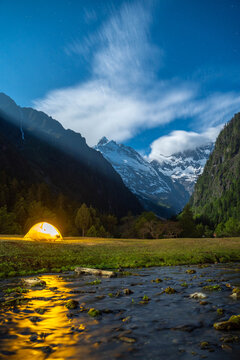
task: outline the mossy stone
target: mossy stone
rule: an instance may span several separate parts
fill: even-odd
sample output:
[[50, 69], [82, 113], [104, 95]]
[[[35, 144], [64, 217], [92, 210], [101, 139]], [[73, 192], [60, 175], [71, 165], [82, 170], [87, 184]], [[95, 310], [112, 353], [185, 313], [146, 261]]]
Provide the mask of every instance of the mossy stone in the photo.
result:
[[78, 306], [79, 302], [75, 300], [71, 299], [70, 301], [69, 299], [65, 305], [69, 310], [76, 309]]
[[221, 286], [217, 284], [218, 285], [208, 285], [203, 287], [204, 290], [211, 291], [220, 291], [222, 290]]
[[152, 280], [151, 281], [151, 282], [156, 283], [161, 283], [163, 280], [159, 278], [157, 278]]
[[213, 325], [216, 330], [227, 331], [236, 330], [240, 330], [240, 315], [232, 315], [229, 320], [221, 322], [215, 323]]
[[209, 347], [209, 343], [205, 341], [201, 342], [200, 345], [201, 349], [208, 349]]
[[127, 295], [133, 294], [133, 291], [130, 289], [127, 288], [123, 290], [124, 294]]
[[96, 317], [100, 315], [100, 311], [99, 310], [94, 308], [90, 308], [88, 312], [88, 315], [92, 317]]
[[186, 270], [186, 273], [189, 274], [195, 274], [196, 272], [196, 270], [192, 269]]
[[176, 290], [175, 289], [171, 287], [168, 287], [163, 291], [167, 294], [172, 294], [176, 293]]

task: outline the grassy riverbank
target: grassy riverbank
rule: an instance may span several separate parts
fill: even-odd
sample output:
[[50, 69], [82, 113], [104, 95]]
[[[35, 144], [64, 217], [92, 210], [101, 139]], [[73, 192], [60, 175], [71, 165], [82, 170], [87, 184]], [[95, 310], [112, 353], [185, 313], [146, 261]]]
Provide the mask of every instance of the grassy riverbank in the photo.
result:
[[77, 265], [82, 266], [101, 268], [114, 268], [122, 267], [131, 268], [170, 265], [197, 264], [220, 262], [240, 262], [240, 238], [212, 239], [158, 239], [150, 240], [128, 239], [78, 239], [74, 238], [55, 243], [45, 242], [34, 242], [23, 240], [12, 240], [9, 238], [5, 240], [1, 236], [0, 243], [0, 278], [11, 276], [48, 272], [59, 272], [72, 269]]

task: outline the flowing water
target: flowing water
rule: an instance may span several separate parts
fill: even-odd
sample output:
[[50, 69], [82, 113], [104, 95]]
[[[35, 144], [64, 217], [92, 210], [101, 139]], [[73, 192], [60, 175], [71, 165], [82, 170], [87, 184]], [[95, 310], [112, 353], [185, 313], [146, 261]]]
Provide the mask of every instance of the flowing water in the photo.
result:
[[[159, 359], [163, 360], [190, 359], [240, 359], [240, 331], [228, 332], [217, 331], [213, 327], [214, 322], [227, 320], [232, 314], [240, 314], [240, 301], [230, 297], [232, 290], [225, 285], [229, 283], [233, 286], [240, 286], [240, 264], [230, 265], [214, 265], [203, 268], [191, 267], [196, 270], [196, 274], [187, 274], [186, 270], [190, 267], [183, 266], [154, 268], [130, 271], [135, 274], [113, 278], [102, 278], [100, 283], [88, 284], [96, 279], [92, 276], [65, 274], [58, 275], [48, 274], [39, 277], [47, 283], [45, 287], [31, 288], [24, 296], [26, 303], [13, 307], [0, 307], [0, 359], [16, 360], [49, 359], [101, 359]], [[0, 282], [0, 299], [5, 300], [4, 289], [18, 286], [20, 279], [9, 279]], [[189, 295], [195, 292], [203, 292], [207, 295], [203, 306], [198, 299], [190, 299]], [[70, 298], [80, 302], [76, 309], [68, 310], [65, 305]], [[218, 291], [203, 290], [202, 286], [219, 284], [222, 288]], [[90, 317], [88, 312], [89, 307], [102, 311], [98, 317]], [[173, 294], [167, 294], [162, 291], [169, 286], [178, 291]], [[222, 339], [234, 335], [234, 342], [228, 343]], [[129, 295], [124, 294], [123, 289], [129, 289], [133, 292]], [[151, 282], [157, 278], [162, 278], [162, 283]], [[218, 308], [224, 309], [222, 315], [217, 312]], [[208, 345], [201, 346], [201, 342], [208, 342]], [[142, 302], [144, 295], [149, 298]]]

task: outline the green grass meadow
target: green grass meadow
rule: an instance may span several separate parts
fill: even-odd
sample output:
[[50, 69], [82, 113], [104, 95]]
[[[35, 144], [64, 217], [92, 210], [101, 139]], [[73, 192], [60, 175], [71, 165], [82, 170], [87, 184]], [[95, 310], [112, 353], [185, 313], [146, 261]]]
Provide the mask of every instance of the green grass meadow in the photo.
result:
[[130, 239], [72, 238], [66, 239], [60, 242], [41, 242], [29, 241], [15, 238], [13, 239], [0, 237], [0, 278], [4, 278], [13, 276], [34, 274], [48, 272], [60, 272], [68, 270], [72, 270], [77, 266], [116, 269], [120, 267], [129, 268], [135, 268], [157, 266], [168, 266], [192, 264], [240, 262], [240, 238], [233, 238], [209, 239], [205, 238], [197, 239], [156, 239], [150, 240]]

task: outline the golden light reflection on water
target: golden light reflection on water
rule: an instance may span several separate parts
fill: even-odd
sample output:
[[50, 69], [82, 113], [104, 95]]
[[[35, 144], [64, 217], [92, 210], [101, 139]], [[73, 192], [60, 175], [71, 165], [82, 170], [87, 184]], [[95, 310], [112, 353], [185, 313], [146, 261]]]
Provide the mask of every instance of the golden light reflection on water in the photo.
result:
[[[87, 328], [86, 321], [90, 324], [97, 321], [89, 318], [87, 314], [82, 313], [77, 317], [72, 319], [67, 317], [68, 310], [65, 306], [66, 300], [73, 297], [69, 292], [68, 283], [56, 276], [42, 276], [41, 279], [45, 281], [47, 285], [43, 290], [30, 290], [25, 297], [31, 299], [26, 305], [18, 306], [19, 312], [12, 309], [0, 313], [0, 318], [7, 326], [9, 330], [9, 337], [0, 341], [0, 347], [2, 352], [14, 352], [15, 354], [9, 357], [9, 355], [3, 355], [3, 359], [25, 360], [40, 359], [69, 359], [98, 359], [91, 354], [91, 346], [87, 346], [91, 337], [87, 332]], [[38, 314], [35, 310], [40, 308], [45, 310], [44, 314]], [[47, 356], [41, 348], [44, 347], [50, 347], [44, 351], [51, 351]], [[37, 341], [30, 341], [31, 335], [37, 336]], [[78, 331], [71, 331], [73, 326]], [[58, 287], [56, 289], [49, 289]]]

